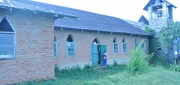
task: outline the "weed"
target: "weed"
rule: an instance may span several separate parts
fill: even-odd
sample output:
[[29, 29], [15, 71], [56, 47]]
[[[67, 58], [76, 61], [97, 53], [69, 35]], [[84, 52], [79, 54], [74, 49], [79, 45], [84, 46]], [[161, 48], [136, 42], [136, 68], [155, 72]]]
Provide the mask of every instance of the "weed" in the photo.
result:
[[142, 42], [144, 41], [141, 41], [141, 42], [136, 49], [132, 50], [131, 55], [131, 59], [129, 63], [127, 65], [127, 69], [130, 73], [135, 74], [139, 74], [147, 70], [149, 65], [149, 61], [148, 63], [149, 59], [154, 55], [152, 54], [153, 55], [148, 55], [144, 53], [144, 49], [141, 48]]
[[170, 69], [176, 72], [180, 72], [180, 66], [175, 63], [174, 64], [170, 64]]

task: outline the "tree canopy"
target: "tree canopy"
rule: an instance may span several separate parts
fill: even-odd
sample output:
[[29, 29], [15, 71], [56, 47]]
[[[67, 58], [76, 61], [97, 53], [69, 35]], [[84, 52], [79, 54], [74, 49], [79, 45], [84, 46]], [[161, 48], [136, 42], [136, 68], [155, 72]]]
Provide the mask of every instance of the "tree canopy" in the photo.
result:
[[164, 48], [171, 49], [169, 51], [175, 50], [174, 51], [178, 53], [176, 54], [180, 54], [179, 52], [180, 50], [180, 22], [169, 22], [167, 26], [168, 27], [163, 27], [158, 34], [159, 38], [160, 38], [161, 42], [162, 45], [160, 45]]

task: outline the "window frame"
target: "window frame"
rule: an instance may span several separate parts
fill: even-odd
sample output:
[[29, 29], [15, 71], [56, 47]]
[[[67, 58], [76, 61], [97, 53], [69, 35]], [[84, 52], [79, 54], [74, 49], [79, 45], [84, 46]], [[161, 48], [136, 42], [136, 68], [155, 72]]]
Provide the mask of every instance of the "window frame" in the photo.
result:
[[13, 39], [14, 37], [14, 44], [13, 42], [14, 46], [14, 50], [13, 57], [9, 58], [1, 58], [0, 56], [0, 60], [7, 60], [16, 59], [16, 33], [14, 29], [12, 30], [15, 32], [8, 32], [0, 31], [0, 34], [14, 34]]
[[[74, 42], [66, 42], [66, 53], [68, 57], [75, 57], [76, 55], [76, 43]], [[73, 43], [74, 45], [74, 54], [72, 55], [70, 55], [68, 49], [68, 45], [69, 43]]]
[[[114, 49], [114, 53], [118, 53], [118, 43], [116, 41], [114, 44], [113, 42]], [[115, 47], [115, 45], [116, 45], [116, 46]]]
[[[127, 52], [127, 47], [126, 40], [125, 37], [122, 41], [122, 50], [124, 53]], [[124, 50], [124, 48], [125, 48], [125, 49]]]
[[141, 45], [141, 49], [145, 49], [145, 44], [144, 41]]
[[119, 53], [118, 48], [118, 43], [116, 38], [114, 38], [113, 43], [113, 47], [114, 53]]
[[[74, 40], [74, 36], [71, 34], [70, 33], [67, 37], [66, 44], [66, 53], [67, 57], [72, 57], [76, 56], [76, 44]], [[74, 45], [74, 55], [69, 55], [68, 47], [69, 43], [73, 43]], [[68, 41], [69, 37], [71, 39], [72, 40]]]
[[137, 48], [139, 44], [136, 38], [134, 44], [134, 49], [136, 49]]
[[[56, 41], [54, 41], [54, 57], [58, 57], [58, 42]], [[55, 52], [55, 50], [56, 50], [56, 51]]]

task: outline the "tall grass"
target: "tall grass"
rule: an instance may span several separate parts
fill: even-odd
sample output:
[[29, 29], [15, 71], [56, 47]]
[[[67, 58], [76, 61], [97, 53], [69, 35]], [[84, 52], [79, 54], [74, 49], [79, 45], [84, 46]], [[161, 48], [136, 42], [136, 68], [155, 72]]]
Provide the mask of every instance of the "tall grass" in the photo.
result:
[[[180, 85], [180, 74], [179, 72], [175, 72], [168, 69], [164, 68], [160, 66], [155, 67], [151, 67], [148, 69], [151, 69], [147, 72], [141, 75], [134, 76], [125, 71], [125, 65], [120, 65], [116, 63], [113, 64], [115, 65], [109, 66], [106, 68], [94, 68], [88, 65], [83, 68], [79, 68], [79, 66], [76, 66], [72, 68], [62, 70], [56, 69], [56, 80], [38, 81], [33, 81], [27, 82], [20, 84], [16, 84], [19, 85]], [[140, 81], [142, 82], [139, 82]]]
[[154, 54], [148, 55], [144, 53], [144, 49], [142, 48], [141, 47], [143, 41], [141, 41], [141, 42], [136, 49], [132, 50], [131, 53], [131, 59], [129, 63], [127, 65], [127, 69], [130, 73], [135, 74], [139, 74], [145, 72], [147, 70], [149, 66], [149, 61], [148, 63], [149, 60], [153, 55]]
[[180, 72], [180, 65], [177, 65], [176, 62], [174, 64], [170, 64], [170, 69], [176, 72]]

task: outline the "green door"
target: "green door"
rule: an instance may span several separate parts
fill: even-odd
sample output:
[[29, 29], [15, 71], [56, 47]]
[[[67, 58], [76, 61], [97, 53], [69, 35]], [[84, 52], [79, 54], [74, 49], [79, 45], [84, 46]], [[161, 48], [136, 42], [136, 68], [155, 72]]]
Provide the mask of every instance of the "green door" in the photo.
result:
[[106, 45], [100, 45], [100, 57], [101, 61], [100, 59], [100, 64], [103, 65], [103, 55], [105, 51], [107, 52], [106, 48], [107, 49]]
[[93, 66], [97, 66], [98, 64], [98, 46], [96, 45], [92, 45], [92, 64]]

